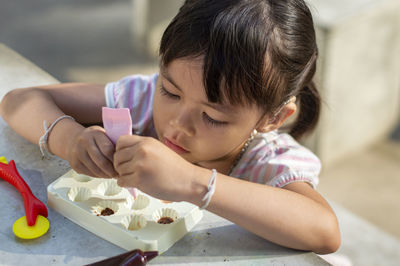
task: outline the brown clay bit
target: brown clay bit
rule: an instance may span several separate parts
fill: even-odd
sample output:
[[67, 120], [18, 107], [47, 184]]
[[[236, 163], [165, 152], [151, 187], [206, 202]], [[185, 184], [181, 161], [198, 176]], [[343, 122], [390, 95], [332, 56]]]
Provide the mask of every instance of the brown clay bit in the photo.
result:
[[157, 222], [160, 224], [169, 224], [173, 222], [174, 220], [170, 217], [161, 217]]
[[169, 204], [173, 202], [172, 201], [162, 200], [160, 201], [165, 204]]
[[106, 209], [105, 207], [105, 209], [101, 211], [101, 215], [104, 216], [109, 216], [115, 213], [114, 212], [112, 209], [111, 209], [107, 207]]

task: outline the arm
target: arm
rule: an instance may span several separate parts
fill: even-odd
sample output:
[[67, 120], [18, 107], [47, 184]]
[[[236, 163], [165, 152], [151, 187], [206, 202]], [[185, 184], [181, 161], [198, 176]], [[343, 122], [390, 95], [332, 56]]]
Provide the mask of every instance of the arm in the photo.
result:
[[[241, 180], [217, 173], [216, 190], [207, 209], [212, 212], [231, 221], [240, 226], [270, 241], [290, 248], [313, 251], [317, 253], [330, 253], [338, 249], [340, 242], [340, 235], [336, 217], [326, 201], [306, 183], [300, 182], [289, 184], [283, 189]], [[119, 174], [118, 181], [119, 186], [135, 186], [144, 192], [157, 198], [174, 201], [187, 201], [199, 206], [203, 206], [202, 198], [206, 193], [209, 180], [211, 176], [211, 170], [191, 164], [155, 139], [131, 135], [133, 136], [122, 136], [118, 140], [114, 157], [114, 167]]]
[[[244, 228], [268, 240], [286, 247], [303, 250], [311, 250], [320, 254], [335, 252], [340, 244], [340, 235], [337, 218], [327, 202], [313, 189], [307, 183], [299, 182], [289, 184], [282, 189], [245, 181], [220, 174], [218, 174], [216, 190], [209, 205], [208, 210], [227, 219]], [[205, 192], [202, 188], [206, 187], [211, 174], [210, 170], [199, 168], [193, 179], [196, 184], [191, 186], [198, 189], [188, 201], [200, 206], [203, 204], [201, 198]]]
[[[77, 155], [71, 154], [76, 151], [77, 143], [82, 140], [82, 134], [87, 134], [85, 136], [96, 133], [98, 137], [104, 141], [104, 137], [99, 136], [100, 129], [92, 128], [87, 129], [80, 124], [95, 124], [101, 122], [101, 107], [105, 105], [104, 86], [100, 85], [77, 83], [67, 83], [13, 90], [5, 95], [0, 104], [0, 114], [13, 130], [31, 142], [37, 144], [39, 139], [44, 134], [43, 121], [51, 123], [64, 114], [70, 115], [76, 119], [76, 122], [70, 119], [64, 119], [57, 123], [50, 134], [48, 144], [49, 150], [60, 157], [69, 161], [72, 167], [79, 168], [78, 164], [74, 160]], [[90, 175], [100, 174], [98, 169], [92, 169]], [[79, 172], [85, 172], [89, 174], [87, 169]], [[113, 171], [104, 169], [103, 171], [115, 172]], [[112, 153], [108, 155], [112, 160]], [[103, 168], [107, 168], [107, 166], [99, 166]], [[91, 163], [89, 168], [93, 168]]]

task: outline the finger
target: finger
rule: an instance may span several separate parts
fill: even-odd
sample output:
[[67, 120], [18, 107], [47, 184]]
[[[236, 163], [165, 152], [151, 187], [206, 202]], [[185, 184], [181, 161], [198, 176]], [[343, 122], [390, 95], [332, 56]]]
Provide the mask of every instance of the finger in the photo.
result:
[[134, 162], [130, 161], [129, 161], [119, 164], [116, 170], [118, 173], [120, 179], [122, 176], [133, 175], [135, 172], [135, 166]]
[[145, 139], [147, 138], [137, 135], [125, 135], [118, 138], [115, 149], [117, 151], [121, 149], [123, 149], [130, 146], [133, 146], [139, 143]]
[[79, 174], [87, 175], [90, 176], [95, 177], [95, 174], [93, 173], [85, 166], [80, 162], [77, 162], [75, 166], [71, 168], [75, 169], [73, 170]]
[[114, 157], [113, 164], [115, 169], [117, 169], [118, 166], [122, 164], [130, 161], [134, 161], [134, 157], [136, 153], [135, 149], [133, 147], [129, 147], [119, 150], [118, 150], [114, 153]]
[[120, 177], [117, 179], [117, 185], [121, 187], [127, 186], [128, 187], [128, 185], [126, 185], [126, 183], [125, 179], [124, 179]]
[[[106, 158], [101, 150], [102, 145], [101, 147], [96, 143], [96, 139], [94, 139], [89, 147], [88, 152], [88, 153], [90, 157], [100, 169], [110, 177], [114, 177], [118, 175], [114, 168], [112, 160], [110, 161], [107, 157]], [[104, 149], [109, 150], [105, 152], [110, 152], [111, 149], [111, 156], [112, 158], [113, 156], [113, 145], [112, 148], [109, 145], [107, 149], [107, 147], [102, 149]], [[106, 145], [108, 144], [104, 145], [104, 146], [108, 146]]]
[[113, 160], [113, 156], [115, 151], [115, 147], [114, 145], [108, 137], [102, 132], [95, 136], [94, 140], [96, 144], [101, 152], [108, 160], [112, 162]]
[[95, 177], [109, 177], [106, 173], [101, 170], [93, 161], [89, 154], [86, 152], [84, 152], [81, 156], [82, 160], [81, 161], [86, 168], [93, 173]]
[[124, 175], [119, 177], [117, 180], [117, 184], [122, 187], [137, 187], [138, 182], [135, 182], [135, 179], [134, 174], [127, 174], [129, 175]]

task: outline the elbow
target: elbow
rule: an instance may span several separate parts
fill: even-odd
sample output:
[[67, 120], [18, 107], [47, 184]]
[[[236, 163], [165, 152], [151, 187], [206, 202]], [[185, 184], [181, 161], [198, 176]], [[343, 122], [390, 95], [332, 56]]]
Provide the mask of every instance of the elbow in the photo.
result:
[[0, 116], [4, 118], [4, 117], [6, 114], [6, 109], [8, 108], [5, 108], [9, 105], [8, 101], [9, 103], [10, 98], [14, 97], [11, 95], [15, 92], [12, 91], [10, 91], [6, 93], [3, 97], [0, 102]]
[[320, 237], [318, 241], [318, 244], [311, 250], [314, 252], [318, 254], [327, 254], [336, 252], [339, 248], [341, 244], [341, 240], [340, 231], [338, 223], [336, 216], [332, 213], [331, 217], [324, 224], [320, 229], [320, 234], [319, 232]]
[[341, 242], [340, 235], [336, 236], [332, 236], [332, 238], [326, 241], [315, 250], [314, 252], [321, 255], [328, 254], [336, 252], [339, 248], [341, 244]]
[[6, 120], [12, 116], [21, 104], [25, 103], [26, 101], [30, 100], [30, 92], [36, 90], [36, 88], [27, 88], [23, 89], [15, 89], [8, 92], [4, 95], [0, 102], [0, 116], [4, 118]]
[[0, 116], [4, 118], [9, 114], [10, 114], [12, 109], [13, 109], [12, 106], [13, 99], [17, 98], [19, 95], [19, 89], [15, 89], [6, 93], [3, 97], [0, 102]]

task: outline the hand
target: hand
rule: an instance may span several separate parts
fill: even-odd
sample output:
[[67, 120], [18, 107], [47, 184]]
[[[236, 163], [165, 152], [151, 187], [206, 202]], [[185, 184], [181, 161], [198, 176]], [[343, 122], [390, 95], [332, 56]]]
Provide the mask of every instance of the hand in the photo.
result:
[[181, 201], [186, 200], [190, 195], [192, 178], [195, 168], [195, 166], [188, 162], [166, 146], [154, 138], [133, 135], [129, 136], [122, 136], [118, 139], [114, 156], [114, 169], [119, 173], [118, 181], [118, 185], [125, 187], [136, 187], [142, 191], [154, 197], [171, 201]]
[[67, 159], [72, 167], [76, 172], [94, 177], [99, 177], [108, 178], [115, 177], [118, 175], [113, 166], [114, 145], [106, 135], [104, 129], [98, 126], [93, 126], [84, 129], [72, 139], [72, 143], [69, 147], [67, 153]]

